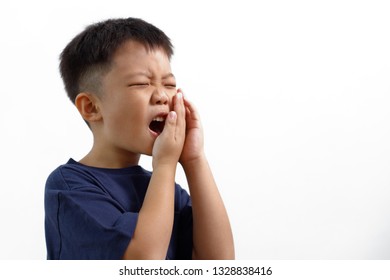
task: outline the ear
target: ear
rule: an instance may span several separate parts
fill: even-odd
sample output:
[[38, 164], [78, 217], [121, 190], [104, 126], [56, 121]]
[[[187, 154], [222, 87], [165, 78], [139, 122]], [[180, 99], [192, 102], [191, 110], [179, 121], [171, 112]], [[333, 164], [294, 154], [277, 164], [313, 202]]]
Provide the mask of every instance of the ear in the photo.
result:
[[94, 95], [87, 93], [82, 92], [77, 95], [75, 101], [75, 105], [81, 115], [85, 121], [89, 122], [89, 123], [98, 121], [102, 119], [102, 116], [101, 111], [99, 106], [99, 102], [98, 98]]

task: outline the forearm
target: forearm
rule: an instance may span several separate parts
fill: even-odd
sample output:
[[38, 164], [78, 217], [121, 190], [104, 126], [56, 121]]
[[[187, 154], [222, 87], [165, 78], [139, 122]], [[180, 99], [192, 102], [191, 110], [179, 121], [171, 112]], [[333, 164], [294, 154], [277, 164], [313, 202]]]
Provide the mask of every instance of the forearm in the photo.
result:
[[193, 211], [193, 230], [194, 258], [201, 259], [234, 259], [234, 243], [230, 224], [227, 213], [205, 155], [200, 158], [182, 166], [186, 174], [191, 195]]
[[165, 259], [172, 232], [174, 213], [174, 182], [176, 166], [162, 165], [164, 166], [158, 166], [154, 169], [142, 207], [140, 211], [135, 231], [133, 236], [124, 256], [124, 259]]

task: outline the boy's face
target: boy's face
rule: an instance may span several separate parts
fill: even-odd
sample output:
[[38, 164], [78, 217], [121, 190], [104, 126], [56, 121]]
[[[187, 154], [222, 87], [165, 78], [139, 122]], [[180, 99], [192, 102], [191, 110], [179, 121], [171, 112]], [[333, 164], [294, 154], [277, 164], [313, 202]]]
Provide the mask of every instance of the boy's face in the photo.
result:
[[177, 93], [175, 78], [172, 73], [169, 60], [162, 48], [149, 51], [141, 44], [135, 41], [128, 41], [117, 50], [113, 57], [112, 69], [102, 79], [103, 92], [100, 102], [102, 118], [101, 135], [99, 140], [103, 145], [105, 152], [119, 154], [123, 156], [130, 153], [152, 155], [153, 143], [163, 128], [165, 117], [172, 108], [172, 98]]

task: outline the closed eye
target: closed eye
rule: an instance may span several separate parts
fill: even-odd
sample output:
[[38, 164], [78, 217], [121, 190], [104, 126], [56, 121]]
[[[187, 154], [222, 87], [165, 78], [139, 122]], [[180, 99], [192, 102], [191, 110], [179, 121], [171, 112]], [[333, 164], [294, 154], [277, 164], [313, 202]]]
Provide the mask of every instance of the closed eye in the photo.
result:
[[132, 87], [145, 87], [149, 86], [149, 83], [133, 83], [135, 84], [130, 84], [127, 86]]
[[176, 88], [176, 84], [165, 84], [165, 87], [170, 88]]

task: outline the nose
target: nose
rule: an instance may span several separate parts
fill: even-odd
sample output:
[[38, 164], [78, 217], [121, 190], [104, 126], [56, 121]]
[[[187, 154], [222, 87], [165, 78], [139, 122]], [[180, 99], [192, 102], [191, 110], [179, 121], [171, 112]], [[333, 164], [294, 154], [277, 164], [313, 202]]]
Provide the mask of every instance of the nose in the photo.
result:
[[169, 98], [166, 92], [160, 89], [156, 89], [153, 93], [151, 101], [153, 105], [167, 105], [169, 102]]

